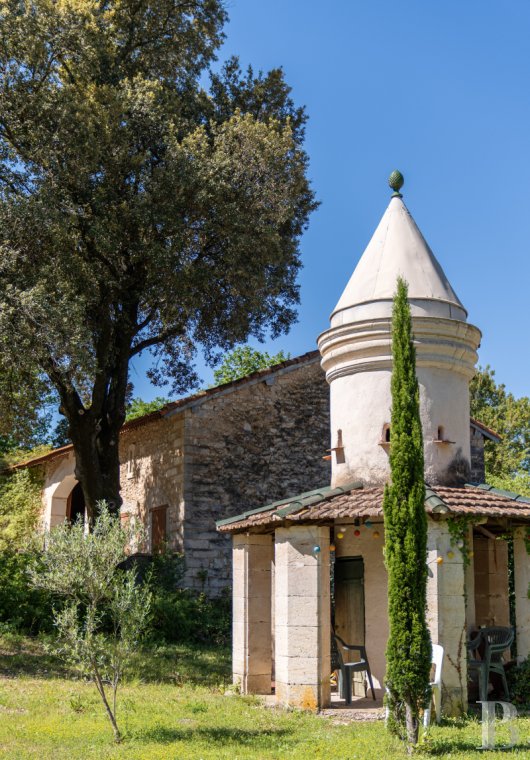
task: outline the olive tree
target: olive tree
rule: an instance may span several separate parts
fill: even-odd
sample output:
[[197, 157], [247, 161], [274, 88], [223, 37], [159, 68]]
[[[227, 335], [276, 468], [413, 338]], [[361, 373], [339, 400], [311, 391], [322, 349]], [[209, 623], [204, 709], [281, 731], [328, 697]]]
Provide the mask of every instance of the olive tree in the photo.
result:
[[117, 693], [125, 670], [149, 623], [151, 596], [148, 582], [140, 583], [135, 568], [124, 569], [120, 566], [126, 559], [128, 549], [134, 536], [102, 505], [90, 533], [86, 532], [83, 521], [79, 520], [73, 526], [63, 525], [53, 528], [47, 537], [47, 544], [37, 567], [31, 573], [31, 582], [34, 587], [48, 591], [64, 600], [64, 604], [54, 612], [57, 635], [54, 647], [60, 655], [93, 681], [101, 698], [117, 742], [122, 738], [117, 721]]

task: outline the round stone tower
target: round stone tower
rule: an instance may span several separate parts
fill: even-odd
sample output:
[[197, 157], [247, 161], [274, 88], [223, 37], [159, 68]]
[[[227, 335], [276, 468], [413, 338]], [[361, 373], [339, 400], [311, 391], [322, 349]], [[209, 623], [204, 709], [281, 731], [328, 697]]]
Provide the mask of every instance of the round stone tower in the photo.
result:
[[420, 389], [420, 408], [424, 441], [426, 482], [435, 485], [457, 485], [469, 479], [470, 454], [469, 382], [474, 374], [481, 334], [477, 328], [467, 323], [467, 312], [458, 298], [404, 203], [400, 194], [403, 178], [399, 172], [392, 172], [389, 183], [394, 190], [390, 203], [331, 316], [331, 327], [319, 337], [318, 344], [330, 389], [332, 468], [332, 487], [358, 480], [369, 486], [384, 483], [389, 479], [389, 450], [392, 433], [390, 426], [391, 404], [390, 380], [392, 366], [391, 343], [391, 319], [393, 300], [399, 275], [407, 282], [417, 359], [417, 373]]

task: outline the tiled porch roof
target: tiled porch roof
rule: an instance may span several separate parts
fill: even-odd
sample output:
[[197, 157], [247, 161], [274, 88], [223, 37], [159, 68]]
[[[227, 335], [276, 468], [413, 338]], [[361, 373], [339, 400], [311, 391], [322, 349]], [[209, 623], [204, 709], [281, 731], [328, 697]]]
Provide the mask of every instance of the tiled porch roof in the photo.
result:
[[[309, 523], [316, 522], [321, 523], [346, 518], [365, 518], [382, 517], [383, 487], [364, 487], [358, 482], [339, 488], [325, 487], [293, 497], [217, 522], [217, 527], [220, 532], [235, 533], [251, 529], [262, 530], [280, 526], [286, 522]], [[482, 484], [459, 487], [426, 487], [425, 507], [428, 514], [445, 514], [466, 515], [473, 514], [495, 518], [508, 518], [530, 522], [530, 499]]]

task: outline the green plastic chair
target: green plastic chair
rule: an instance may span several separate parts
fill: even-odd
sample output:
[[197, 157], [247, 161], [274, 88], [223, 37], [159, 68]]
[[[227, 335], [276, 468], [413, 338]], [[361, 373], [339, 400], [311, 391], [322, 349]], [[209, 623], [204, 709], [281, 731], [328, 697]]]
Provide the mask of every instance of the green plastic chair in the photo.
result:
[[506, 700], [510, 698], [502, 654], [512, 645], [514, 638], [514, 632], [512, 628], [504, 627], [488, 627], [480, 629], [477, 635], [467, 642], [468, 651], [472, 656], [468, 656], [468, 668], [470, 672], [478, 672], [479, 693], [481, 701], [485, 702], [488, 698], [488, 689], [490, 674], [494, 673], [501, 677]]
[[[332, 660], [338, 663], [339, 677], [339, 694], [341, 698], [344, 698], [347, 704], [352, 704], [352, 677], [354, 672], [366, 672], [373, 699], [376, 700], [372, 678], [365, 647], [360, 645], [353, 645], [347, 644], [337, 634], [333, 633], [332, 636], [335, 646], [332, 655]], [[355, 662], [345, 662], [342, 654], [341, 649], [358, 652], [360, 659]]]

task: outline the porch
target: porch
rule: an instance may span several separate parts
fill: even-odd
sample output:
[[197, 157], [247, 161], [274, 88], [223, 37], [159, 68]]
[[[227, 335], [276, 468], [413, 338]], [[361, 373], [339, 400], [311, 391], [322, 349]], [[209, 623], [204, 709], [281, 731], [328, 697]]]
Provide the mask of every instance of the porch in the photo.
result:
[[[362, 489], [358, 486], [302, 496], [289, 502], [256, 511], [224, 523], [233, 533], [233, 678], [244, 693], [273, 694], [276, 704], [314, 710], [325, 709], [338, 702], [331, 693], [331, 624], [345, 642], [365, 645], [379, 707], [384, 693], [385, 651], [388, 634], [387, 605], [387, 578], [383, 560], [384, 530], [381, 511], [381, 489]], [[528, 657], [530, 646], [530, 602], [526, 592], [530, 578], [525, 542], [526, 525], [530, 520], [530, 506], [482, 488], [429, 490], [426, 505], [428, 516], [428, 622], [433, 642], [443, 645], [443, 713], [456, 714], [467, 708], [468, 693], [466, 640], [471, 632], [484, 625], [510, 625], [515, 614], [518, 659]], [[508, 569], [508, 536], [513, 537], [514, 609], [510, 617]], [[354, 696], [365, 696], [364, 673], [358, 673], [354, 682]]]

